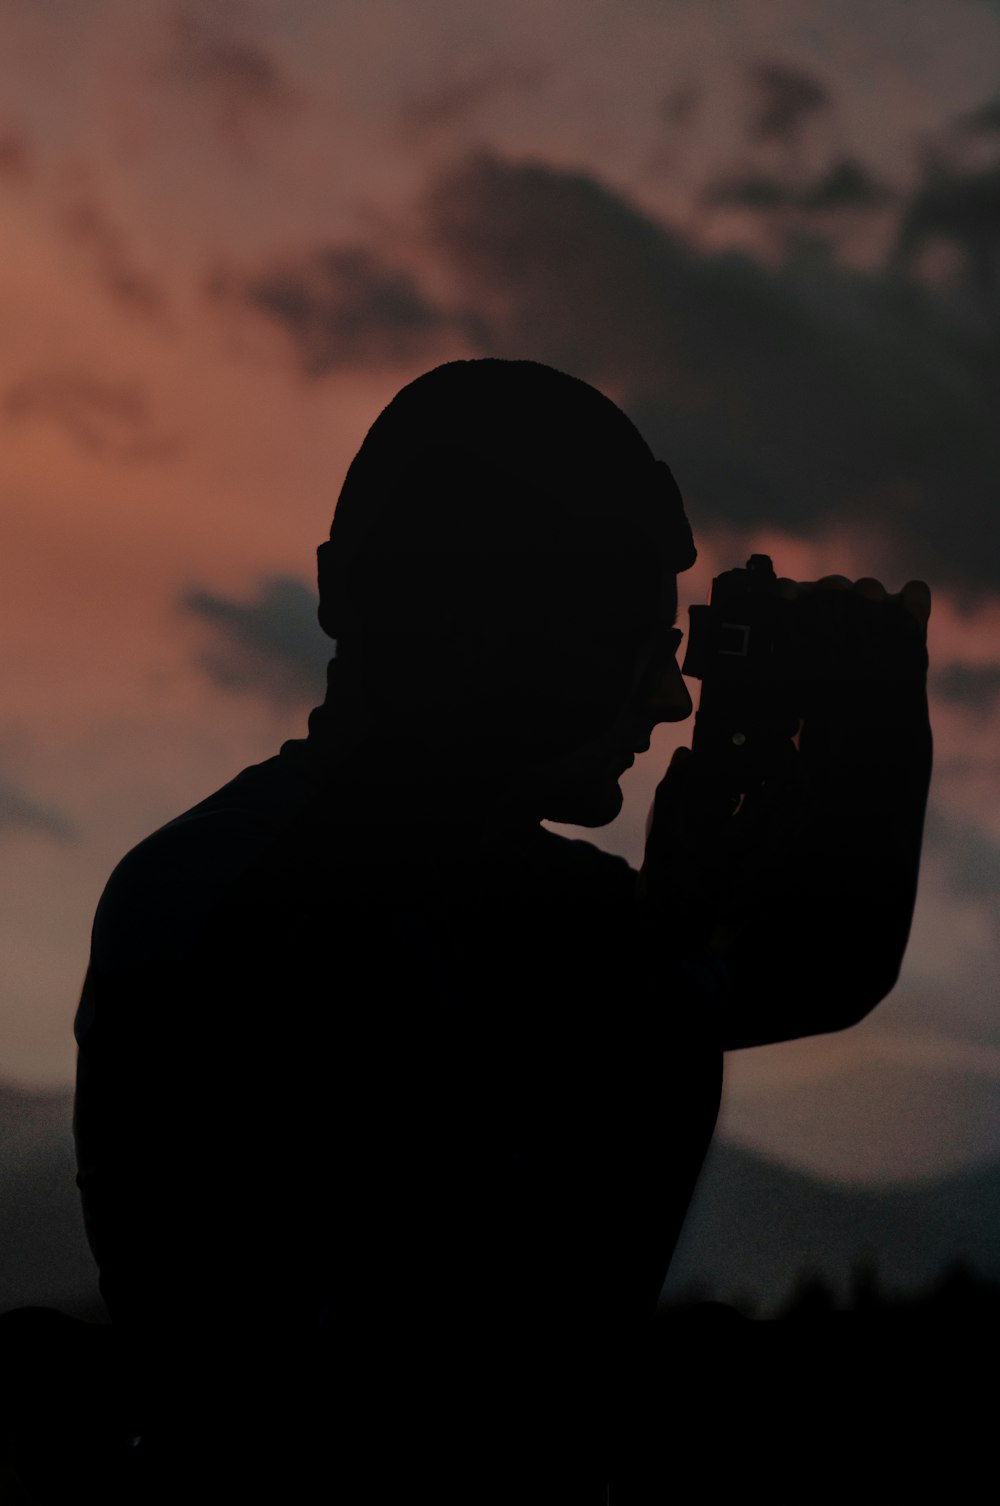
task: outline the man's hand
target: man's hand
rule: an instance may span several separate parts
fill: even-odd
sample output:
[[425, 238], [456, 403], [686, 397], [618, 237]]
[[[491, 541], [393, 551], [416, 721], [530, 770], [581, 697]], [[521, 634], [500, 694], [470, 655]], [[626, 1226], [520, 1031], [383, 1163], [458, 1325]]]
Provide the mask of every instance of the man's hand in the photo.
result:
[[891, 988], [901, 962], [912, 917], [931, 758], [926, 699], [926, 632], [931, 603], [927, 584], [913, 580], [893, 595], [877, 580], [832, 576], [816, 582], [779, 581], [780, 594], [795, 605], [795, 630], [808, 638], [813, 671], [803, 688], [802, 723], [797, 745], [789, 739], [772, 776], [746, 794], [737, 808], [687, 748], [678, 749], [656, 794], [637, 894], [643, 915], [669, 955], [696, 953], [710, 946], [729, 960], [742, 994], [742, 1013], [729, 1044], [748, 1044], [831, 1029], [861, 1016]]
[[927, 626], [931, 609], [931, 593], [925, 581], [909, 581], [898, 593], [890, 594], [876, 578], [863, 578], [853, 583], [843, 576], [832, 575], [815, 582], [797, 582], [783, 577], [776, 582], [779, 596], [792, 603], [792, 628], [810, 650], [811, 672], [801, 713], [807, 726], [811, 720], [825, 722], [862, 707], [879, 722], [890, 726], [898, 714], [900, 697], [925, 696], [927, 665]]
[[796, 599], [817, 591], [832, 590], [847, 592], [875, 601], [898, 601], [922, 630], [926, 642], [926, 629], [931, 610], [931, 593], [927, 583], [920, 580], [909, 581], [899, 592], [891, 596], [877, 579], [869, 577], [861, 578], [852, 583], [846, 576], [829, 575], [816, 582], [799, 582], [782, 576], [777, 582], [779, 594], [785, 599]]
[[672, 949], [695, 953], [710, 945], [724, 956], [743, 927], [751, 921], [764, 885], [772, 884], [792, 858], [805, 813], [806, 785], [800, 757], [791, 740], [784, 749], [784, 767], [744, 797], [738, 808], [710, 775], [704, 773], [690, 747], [678, 747], [658, 788], [647, 826], [645, 854], [637, 891], [644, 916]]

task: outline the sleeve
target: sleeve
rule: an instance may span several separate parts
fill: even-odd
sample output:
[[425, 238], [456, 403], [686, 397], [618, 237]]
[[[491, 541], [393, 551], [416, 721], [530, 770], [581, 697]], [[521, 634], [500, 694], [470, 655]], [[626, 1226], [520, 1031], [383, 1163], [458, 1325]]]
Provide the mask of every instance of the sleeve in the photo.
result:
[[797, 852], [784, 871], [784, 881], [724, 955], [734, 981], [726, 1028], [726, 1047], [757, 1045], [842, 1029], [863, 1019], [895, 986], [904, 960], [916, 901], [924, 820], [932, 768], [932, 742], [925, 683], [918, 681], [866, 695], [846, 691], [842, 705], [829, 701], [824, 714], [803, 727], [800, 754], [809, 784], [809, 806]]

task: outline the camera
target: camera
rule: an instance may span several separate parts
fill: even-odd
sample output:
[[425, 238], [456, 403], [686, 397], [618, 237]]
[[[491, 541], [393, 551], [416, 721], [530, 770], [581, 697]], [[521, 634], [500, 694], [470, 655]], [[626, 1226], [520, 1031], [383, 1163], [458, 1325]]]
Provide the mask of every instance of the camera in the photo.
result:
[[708, 605], [690, 607], [688, 648], [681, 672], [702, 681], [691, 747], [706, 777], [718, 780], [737, 803], [746, 792], [780, 768], [780, 751], [800, 730], [800, 688], [807, 672], [807, 644], [795, 629], [791, 603], [779, 594], [771, 557], [754, 553], [744, 569], [728, 570], [713, 579]]

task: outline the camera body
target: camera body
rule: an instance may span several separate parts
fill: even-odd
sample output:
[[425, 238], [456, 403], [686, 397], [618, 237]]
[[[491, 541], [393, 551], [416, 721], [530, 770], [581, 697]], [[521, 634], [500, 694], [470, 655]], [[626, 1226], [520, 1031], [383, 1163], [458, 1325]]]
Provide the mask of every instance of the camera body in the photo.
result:
[[735, 801], [782, 766], [781, 749], [799, 732], [801, 687], [808, 671], [807, 642], [795, 629], [792, 604], [778, 593], [776, 576], [770, 557], [755, 553], [744, 568], [726, 571], [713, 579], [708, 606], [691, 606], [688, 648], [681, 672], [702, 681], [691, 747], [706, 777], [718, 780]]

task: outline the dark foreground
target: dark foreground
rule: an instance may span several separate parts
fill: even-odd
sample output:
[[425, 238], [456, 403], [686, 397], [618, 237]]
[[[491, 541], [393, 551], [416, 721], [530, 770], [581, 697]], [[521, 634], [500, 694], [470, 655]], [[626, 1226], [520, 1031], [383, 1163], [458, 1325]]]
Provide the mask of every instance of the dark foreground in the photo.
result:
[[26, 1309], [0, 1317], [0, 1352], [4, 1387], [0, 1498], [5, 1506], [62, 1506], [93, 1497], [114, 1506], [239, 1499], [250, 1489], [262, 1500], [295, 1500], [309, 1478], [308, 1498], [368, 1503], [410, 1500], [418, 1493], [465, 1506], [650, 1506], [751, 1491], [780, 1506], [902, 1506], [925, 1500], [978, 1501], [989, 1478], [996, 1402], [992, 1361], [994, 1336], [1000, 1336], [996, 1289], [959, 1276], [919, 1302], [878, 1304], [848, 1313], [832, 1311], [806, 1288], [786, 1317], [760, 1322], [743, 1319], [728, 1306], [709, 1304], [674, 1311], [658, 1320], [631, 1374], [616, 1387], [624, 1423], [610, 1480], [572, 1460], [549, 1478], [504, 1479], [503, 1463], [463, 1460], [460, 1441], [434, 1481], [412, 1477], [388, 1427], [383, 1460], [358, 1460], [350, 1437], [338, 1436], [336, 1396], [330, 1399], [328, 1431], [269, 1468], [265, 1448], [257, 1460], [238, 1459], [222, 1440], [203, 1439], [192, 1448], [146, 1448], [110, 1327], [80, 1323], [47, 1309]]

